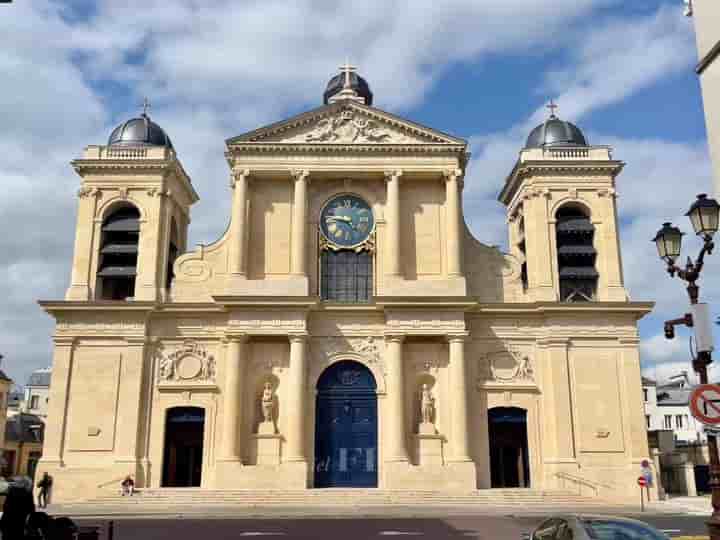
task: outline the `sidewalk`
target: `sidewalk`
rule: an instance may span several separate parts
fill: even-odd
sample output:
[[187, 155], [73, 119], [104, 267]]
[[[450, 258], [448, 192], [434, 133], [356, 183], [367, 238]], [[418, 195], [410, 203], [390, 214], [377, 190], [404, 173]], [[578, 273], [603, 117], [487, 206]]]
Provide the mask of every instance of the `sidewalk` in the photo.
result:
[[681, 496], [671, 497], [663, 501], [650, 502], [645, 506], [650, 510], [654, 511], [671, 512], [673, 511], [687, 513], [691, 515], [705, 515], [709, 516], [712, 512], [711, 500], [710, 495], [692, 496]]

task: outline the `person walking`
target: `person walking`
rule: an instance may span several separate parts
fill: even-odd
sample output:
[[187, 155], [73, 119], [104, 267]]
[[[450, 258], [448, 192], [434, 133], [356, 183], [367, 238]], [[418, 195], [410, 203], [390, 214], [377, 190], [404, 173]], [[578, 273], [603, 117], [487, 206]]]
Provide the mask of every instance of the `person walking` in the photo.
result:
[[46, 472], [44, 472], [42, 477], [38, 484], [39, 491], [38, 496], [38, 506], [41, 508], [46, 508], [49, 500], [49, 496], [53, 481], [51, 476]]

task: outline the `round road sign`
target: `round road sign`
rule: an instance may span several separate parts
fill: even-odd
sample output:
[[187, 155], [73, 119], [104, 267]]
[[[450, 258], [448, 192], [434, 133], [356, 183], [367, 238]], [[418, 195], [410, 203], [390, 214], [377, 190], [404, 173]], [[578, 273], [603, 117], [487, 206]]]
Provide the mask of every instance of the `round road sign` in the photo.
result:
[[692, 415], [699, 421], [704, 424], [711, 425], [716, 425], [720, 424], [720, 385], [714, 384], [706, 384], [696, 387], [692, 392], [689, 399], [689, 405]]
[[647, 486], [647, 481], [645, 477], [644, 476], [640, 476], [639, 478], [638, 476], [637, 482], [639, 486], [643, 487]]

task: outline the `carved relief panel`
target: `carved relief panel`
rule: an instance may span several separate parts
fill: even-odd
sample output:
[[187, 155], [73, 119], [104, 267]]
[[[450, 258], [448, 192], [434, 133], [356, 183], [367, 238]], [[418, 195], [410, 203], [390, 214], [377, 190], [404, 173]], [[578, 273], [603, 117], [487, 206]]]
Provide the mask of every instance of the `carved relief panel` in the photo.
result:
[[216, 364], [214, 356], [208, 352], [204, 346], [194, 340], [188, 340], [168, 352], [161, 348], [157, 352], [157, 371], [156, 378], [159, 389], [191, 386], [194, 387], [201, 386], [216, 388]]

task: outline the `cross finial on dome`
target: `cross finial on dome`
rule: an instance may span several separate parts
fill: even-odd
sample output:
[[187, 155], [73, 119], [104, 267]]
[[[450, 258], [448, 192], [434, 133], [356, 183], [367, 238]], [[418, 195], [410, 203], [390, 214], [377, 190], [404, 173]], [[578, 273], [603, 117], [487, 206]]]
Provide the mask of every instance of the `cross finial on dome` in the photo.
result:
[[149, 99], [145, 97], [144, 96], [142, 105], [143, 107], [143, 111], [142, 115], [147, 117], [148, 116], [148, 112], [151, 106]]
[[551, 99], [549, 104], [545, 107], [551, 110], [550, 118], [556, 118], [555, 111], [555, 110], [560, 107]]
[[345, 74], [344, 81], [344, 88], [351, 88], [351, 81], [350, 79], [351, 73], [355, 72], [358, 69], [356, 67], [351, 65], [348, 58], [346, 58], [345, 64], [339, 67], [340, 71]]

